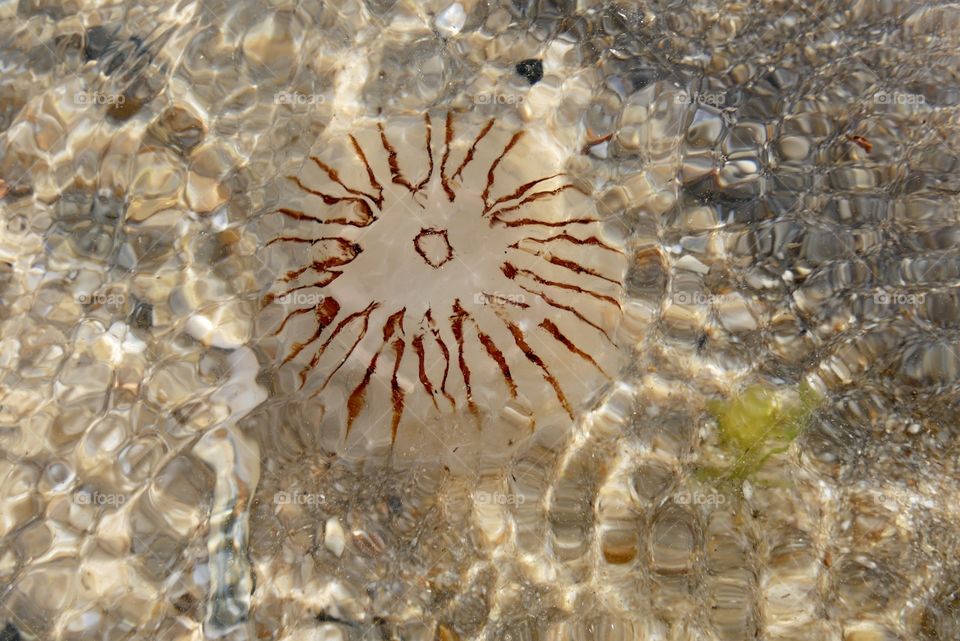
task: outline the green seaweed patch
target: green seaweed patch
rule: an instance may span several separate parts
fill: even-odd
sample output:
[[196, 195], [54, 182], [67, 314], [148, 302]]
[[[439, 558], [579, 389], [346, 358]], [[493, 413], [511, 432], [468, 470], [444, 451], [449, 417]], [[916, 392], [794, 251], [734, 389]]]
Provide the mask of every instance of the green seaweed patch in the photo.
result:
[[772, 455], [786, 450], [806, 425], [813, 413], [822, 403], [822, 396], [804, 380], [798, 387], [773, 388], [759, 384], [752, 385], [733, 398], [708, 402], [707, 409], [717, 422], [720, 432], [721, 445], [736, 461], [726, 468], [707, 468], [702, 471], [707, 478], [727, 477], [741, 479], [752, 474]]

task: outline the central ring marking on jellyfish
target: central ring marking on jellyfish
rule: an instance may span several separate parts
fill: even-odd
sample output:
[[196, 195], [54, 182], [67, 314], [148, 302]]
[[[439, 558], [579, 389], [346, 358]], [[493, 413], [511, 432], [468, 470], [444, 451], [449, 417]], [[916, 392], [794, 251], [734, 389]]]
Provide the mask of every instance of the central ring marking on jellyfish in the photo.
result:
[[448, 231], [439, 229], [422, 229], [414, 239], [414, 245], [417, 252], [427, 264], [434, 268], [438, 269], [454, 258], [454, 252], [449, 242]]
[[508, 416], [531, 427], [556, 415], [572, 419], [581, 405], [615, 374], [620, 360], [613, 336], [621, 316], [626, 256], [618, 240], [610, 237], [587, 188], [564, 173], [565, 155], [536, 134], [501, 127], [493, 120], [467, 128], [447, 114], [442, 137], [435, 136], [431, 116], [375, 121], [339, 136], [328, 132], [296, 174], [284, 177], [289, 188], [281, 196], [280, 207], [261, 218], [261, 237], [269, 238], [263, 260], [277, 276], [264, 298], [261, 318], [279, 367], [299, 390], [322, 403], [321, 427], [334, 426], [346, 440], [362, 425], [367, 438], [391, 445], [406, 433], [414, 444], [425, 427], [440, 429], [471, 415], [479, 425], [487, 418]]

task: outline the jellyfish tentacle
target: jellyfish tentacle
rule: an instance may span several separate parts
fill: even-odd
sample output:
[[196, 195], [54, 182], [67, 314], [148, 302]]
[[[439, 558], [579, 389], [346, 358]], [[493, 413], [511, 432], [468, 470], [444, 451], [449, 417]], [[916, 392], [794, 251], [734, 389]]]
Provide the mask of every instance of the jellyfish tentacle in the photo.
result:
[[314, 261], [308, 265], [299, 269], [288, 271], [281, 279], [282, 282], [292, 282], [296, 280], [301, 276], [308, 271], [313, 271], [319, 274], [334, 273], [329, 267], [336, 267], [345, 265], [352, 261], [352, 259], [344, 262]]
[[[316, 259], [300, 269], [288, 271], [282, 281], [289, 282], [297, 279], [304, 273], [311, 270], [320, 273], [333, 272], [332, 268], [345, 266], [352, 262], [363, 251], [361, 246], [357, 243], [344, 239], [336, 238], [334, 244], [334, 250], [327, 251], [328, 255], [321, 259]], [[340, 254], [333, 253], [335, 250]]]
[[[325, 220], [311, 216], [307, 216], [301, 212], [294, 212], [300, 214], [300, 220], [310, 220], [326, 225], [351, 225], [355, 227], [366, 227], [377, 219], [369, 203], [365, 200], [356, 196], [334, 196], [325, 192], [305, 186], [302, 180], [295, 176], [287, 176], [287, 178], [295, 183], [300, 190], [323, 200], [323, 204], [328, 206], [343, 203], [352, 203], [356, 205], [362, 215], [362, 220], [355, 221], [344, 218], [335, 218], [331, 220]], [[281, 214], [292, 210], [285, 210], [281, 208]]]
[[473, 159], [478, 145], [486, 136], [495, 124], [495, 119], [491, 118], [481, 130], [469, 148], [464, 158], [461, 163], [450, 178], [455, 179], [461, 177], [462, 173]]
[[[294, 182], [301, 190], [311, 195], [316, 196], [322, 199], [325, 205], [330, 206], [342, 203], [353, 203], [358, 206], [363, 215], [364, 220], [369, 224], [377, 219], [370, 205], [364, 198], [353, 196], [336, 196], [311, 188], [306, 185], [296, 176], [288, 176], [287, 178]], [[318, 219], [314, 217], [309, 217], [315, 221], [324, 224], [354, 224], [352, 223], [342, 223], [336, 222], [344, 219], [324, 220]], [[357, 226], [367, 226], [364, 224], [360, 224], [357, 221]]]

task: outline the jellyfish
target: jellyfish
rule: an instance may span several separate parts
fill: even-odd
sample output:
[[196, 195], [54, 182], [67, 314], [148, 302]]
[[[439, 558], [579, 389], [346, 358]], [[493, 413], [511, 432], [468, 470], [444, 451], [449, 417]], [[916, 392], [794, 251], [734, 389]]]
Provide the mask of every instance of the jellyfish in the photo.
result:
[[260, 258], [269, 273], [258, 323], [262, 346], [277, 366], [278, 380], [305, 406], [326, 442], [342, 457], [356, 460], [390, 456], [409, 461], [446, 454], [462, 461], [485, 455], [469, 448], [503, 452], [548, 425], [570, 424], [604, 385], [616, 378], [621, 360], [616, 333], [623, 311], [623, 283], [627, 264], [621, 226], [599, 214], [589, 183], [564, 171], [569, 156], [543, 132], [508, 126], [493, 119], [477, 121], [453, 112], [367, 120], [325, 132], [296, 172], [283, 176], [277, 205], [261, 216], [259, 235], [265, 240]]

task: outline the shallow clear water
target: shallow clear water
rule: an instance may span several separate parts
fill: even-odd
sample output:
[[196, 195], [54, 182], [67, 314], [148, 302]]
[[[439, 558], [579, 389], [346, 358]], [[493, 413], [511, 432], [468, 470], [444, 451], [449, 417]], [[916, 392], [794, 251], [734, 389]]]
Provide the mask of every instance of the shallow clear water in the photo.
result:
[[960, 298], [958, 294], [958, 5], [902, 2], [567, 2], [193, 2], [110, 5], [21, 0], [0, 9], [0, 640], [340, 639], [949, 641], [960, 637], [958, 421]]

